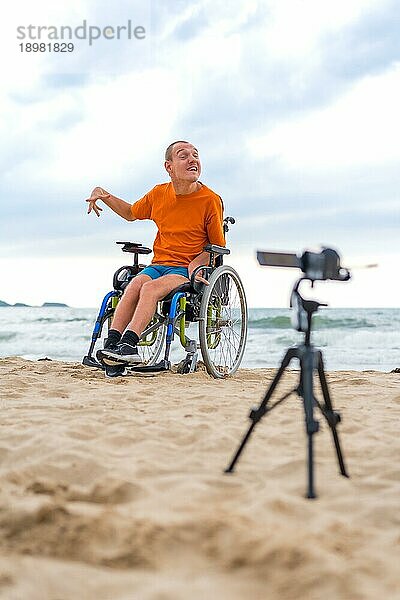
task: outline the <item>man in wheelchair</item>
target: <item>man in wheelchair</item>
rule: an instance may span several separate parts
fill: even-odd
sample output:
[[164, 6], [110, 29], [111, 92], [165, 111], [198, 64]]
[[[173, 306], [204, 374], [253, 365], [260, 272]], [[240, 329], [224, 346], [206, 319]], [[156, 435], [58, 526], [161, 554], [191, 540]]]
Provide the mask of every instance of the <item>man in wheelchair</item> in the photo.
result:
[[132, 205], [99, 187], [95, 188], [88, 199], [88, 213], [93, 212], [99, 217], [102, 209], [96, 202], [101, 201], [125, 220], [150, 219], [156, 223], [158, 230], [153, 247], [154, 255], [151, 265], [144, 268], [129, 283], [116, 307], [104, 348], [96, 354], [103, 365], [124, 365], [137, 366], [143, 362], [138, 350], [138, 343], [143, 332], [155, 313], [159, 302], [173, 290], [190, 280], [209, 285], [199, 267], [210, 263], [210, 253], [203, 249], [209, 244], [219, 247], [225, 247], [223, 224], [223, 207], [221, 198], [209, 188], [199, 181], [201, 166], [198, 151], [191, 143], [177, 140], [166, 149], [164, 166], [172, 181], [156, 186], [143, 197]]
[[[89, 367], [104, 368], [107, 377], [116, 377], [133, 371], [156, 372], [168, 370], [172, 367], [170, 359], [171, 344], [176, 333], [186, 353], [186, 358], [176, 366], [179, 373], [192, 373], [196, 368], [199, 348], [208, 373], [216, 378], [227, 377], [236, 371], [242, 361], [247, 335], [247, 306], [243, 285], [234, 268], [223, 264], [223, 256], [230, 253], [225, 246], [225, 235], [234, 219], [230, 217], [222, 218], [222, 199], [198, 180], [201, 168], [197, 150], [187, 142], [179, 141], [170, 145], [166, 152], [165, 167], [171, 178], [171, 182], [157, 186], [133, 206], [100, 188], [95, 188], [87, 201], [89, 205], [88, 211], [100, 216], [101, 209], [96, 203], [101, 200], [125, 220], [153, 219], [159, 228], [154, 244], [154, 258], [150, 266], [139, 264], [139, 255], [151, 253], [151, 249], [132, 242], [120, 242], [123, 252], [134, 253], [134, 264], [121, 267], [114, 273], [113, 289], [104, 296], [94, 327], [89, 349], [82, 362]], [[107, 322], [108, 337], [94, 359], [93, 352]], [[197, 324], [199, 341], [188, 338], [190, 324]], [[164, 346], [164, 357], [157, 363]]]

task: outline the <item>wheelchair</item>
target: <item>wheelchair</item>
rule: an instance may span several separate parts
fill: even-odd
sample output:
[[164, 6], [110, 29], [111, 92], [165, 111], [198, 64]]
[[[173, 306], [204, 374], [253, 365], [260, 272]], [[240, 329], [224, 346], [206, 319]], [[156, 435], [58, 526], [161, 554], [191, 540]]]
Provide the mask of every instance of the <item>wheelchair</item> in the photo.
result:
[[[190, 281], [173, 290], [159, 302], [154, 316], [141, 335], [138, 345], [138, 351], [142, 361], [141, 366], [128, 366], [127, 370], [133, 372], [157, 372], [171, 370], [170, 351], [172, 342], [176, 334], [187, 355], [177, 366], [177, 372], [183, 374], [194, 372], [197, 366], [199, 349], [208, 374], [215, 378], [225, 378], [236, 372], [242, 360], [246, 344], [248, 315], [246, 298], [243, 285], [237, 272], [232, 267], [223, 264], [223, 257], [231, 252], [228, 248], [210, 244], [203, 249], [210, 254], [209, 264], [197, 267], [193, 273]], [[133, 278], [147, 266], [139, 263], [139, 256], [149, 254], [153, 251], [139, 243], [127, 242], [115, 242], [122, 246], [122, 252], [133, 254], [133, 265], [123, 265], [113, 275], [113, 290], [107, 293], [102, 302], [94, 327], [89, 350], [81, 362], [87, 366], [105, 369], [110, 376], [120, 375], [125, 371], [124, 367], [105, 367], [93, 356], [96, 344], [101, 338], [105, 325], [110, 328], [115, 309], [127, 286]], [[198, 341], [187, 336], [186, 331], [191, 323], [198, 323]], [[203, 277], [209, 282], [208, 286], [195, 281], [196, 274], [203, 270]], [[229, 224], [236, 221], [231, 217], [226, 217], [223, 222], [224, 234], [229, 230]], [[159, 360], [163, 351], [163, 357]]]

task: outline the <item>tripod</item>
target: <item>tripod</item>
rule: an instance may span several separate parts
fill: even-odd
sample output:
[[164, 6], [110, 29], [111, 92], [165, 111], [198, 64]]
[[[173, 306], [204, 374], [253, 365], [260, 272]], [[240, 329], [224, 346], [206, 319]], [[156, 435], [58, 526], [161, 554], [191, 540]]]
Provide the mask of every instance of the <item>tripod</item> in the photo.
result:
[[[296, 329], [305, 333], [304, 343], [288, 349], [276, 374], [259, 407], [251, 410], [249, 417], [252, 422], [232, 460], [225, 473], [232, 473], [236, 464], [256, 425], [265, 414], [271, 411], [285, 400], [294, 392], [302, 398], [305, 415], [305, 422], [308, 441], [308, 476], [306, 497], [311, 499], [316, 498], [314, 484], [313, 435], [319, 431], [319, 423], [314, 417], [314, 407], [318, 408], [327, 422], [331, 430], [335, 447], [341, 475], [349, 477], [346, 470], [336, 427], [340, 420], [340, 415], [333, 409], [325, 374], [322, 352], [314, 347], [310, 341], [311, 333], [312, 317], [319, 307], [327, 305], [310, 300], [303, 299], [298, 291], [298, 287], [301, 281], [308, 278], [303, 276], [295, 285], [292, 294], [291, 305], [296, 304], [297, 312], [297, 325]], [[300, 373], [299, 384], [293, 389], [271, 405], [268, 404], [285, 370], [295, 357], [300, 361]], [[314, 395], [313, 384], [315, 370], [318, 374], [324, 401], [322, 405]]]

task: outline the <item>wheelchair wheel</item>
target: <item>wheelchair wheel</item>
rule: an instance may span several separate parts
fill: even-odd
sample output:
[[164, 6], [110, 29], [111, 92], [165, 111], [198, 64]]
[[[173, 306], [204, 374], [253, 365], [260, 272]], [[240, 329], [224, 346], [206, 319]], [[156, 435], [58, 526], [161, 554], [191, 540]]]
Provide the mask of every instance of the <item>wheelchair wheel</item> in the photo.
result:
[[232, 374], [238, 369], [244, 353], [247, 335], [247, 304], [243, 285], [236, 271], [231, 266], [223, 265], [213, 271], [209, 280], [209, 285], [205, 287], [200, 306], [199, 335], [202, 356], [209, 374], [216, 378], [223, 378]]
[[142, 359], [143, 363], [149, 366], [153, 366], [157, 361], [163, 348], [166, 336], [166, 327], [164, 323], [164, 319], [158, 311], [157, 311], [153, 318], [150, 322], [141, 336], [138, 345], [138, 352]]

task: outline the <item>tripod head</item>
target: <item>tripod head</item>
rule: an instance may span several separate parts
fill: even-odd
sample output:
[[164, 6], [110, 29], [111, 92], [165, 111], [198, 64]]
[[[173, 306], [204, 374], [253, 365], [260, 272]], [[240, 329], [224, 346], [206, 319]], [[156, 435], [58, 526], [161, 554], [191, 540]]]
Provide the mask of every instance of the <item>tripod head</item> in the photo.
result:
[[329, 306], [325, 303], [321, 303], [317, 301], [304, 299], [299, 291], [299, 287], [302, 281], [309, 279], [304, 276], [297, 280], [294, 285], [290, 298], [290, 307], [292, 308], [291, 323], [293, 328], [298, 331], [305, 333], [306, 337], [305, 343], [308, 344], [310, 340], [312, 318], [313, 314], [317, 312], [320, 306]]

